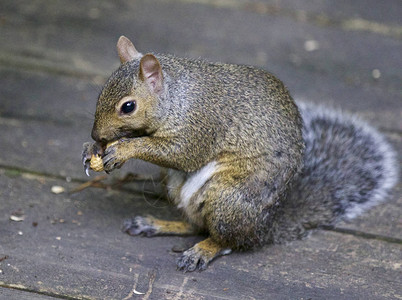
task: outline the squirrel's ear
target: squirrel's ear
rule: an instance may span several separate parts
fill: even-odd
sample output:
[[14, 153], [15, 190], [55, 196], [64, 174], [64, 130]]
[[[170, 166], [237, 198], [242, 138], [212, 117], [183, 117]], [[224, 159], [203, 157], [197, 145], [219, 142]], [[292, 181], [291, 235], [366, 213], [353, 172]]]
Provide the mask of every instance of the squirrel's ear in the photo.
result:
[[140, 67], [139, 78], [146, 83], [153, 92], [158, 94], [162, 91], [163, 87], [163, 81], [162, 68], [158, 60], [154, 55], [150, 54], [146, 54], [141, 58], [140, 63]]
[[117, 49], [118, 53], [121, 63], [124, 63], [141, 57], [141, 53], [138, 52], [130, 40], [124, 36], [121, 36], [118, 41], [117, 44]]

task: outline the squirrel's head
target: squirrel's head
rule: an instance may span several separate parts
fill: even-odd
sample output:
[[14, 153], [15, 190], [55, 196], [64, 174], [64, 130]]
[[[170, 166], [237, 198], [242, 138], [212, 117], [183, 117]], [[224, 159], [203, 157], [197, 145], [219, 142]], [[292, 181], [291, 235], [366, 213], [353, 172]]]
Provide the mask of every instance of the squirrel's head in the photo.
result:
[[157, 130], [160, 119], [157, 111], [159, 100], [162, 96], [164, 92], [162, 69], [158, 60], [153, 54], [147, 54], [143, 55], [139, 53], [129, 39], [123, 36], [118, 39], [117, 48], [121, 63], [119, 69], [114, 72], [105, 84], [98, 99], [95, 116], [95, 120], [92, 131], [92, 139], [103, 144], [125, 137], [132, 137], [148, 135]]

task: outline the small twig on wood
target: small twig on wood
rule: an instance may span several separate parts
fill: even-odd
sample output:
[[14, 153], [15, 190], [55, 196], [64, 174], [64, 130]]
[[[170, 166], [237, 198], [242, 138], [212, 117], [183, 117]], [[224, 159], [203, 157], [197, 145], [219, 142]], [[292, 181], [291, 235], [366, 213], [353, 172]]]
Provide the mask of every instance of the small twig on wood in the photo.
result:
[[129, 173], [124, 176], [125, 177], [119, 178], [112, 183], [111, 184], [107, 184], [102, 182], [100, 182], [108, 177], [106, 175], [102, 175], [98, 176], [93, 179], [86, 182], [73, 189], [68, 193], [71, 194], [79, 192], [80, 192], [85, 189], [91, 187], [101, 188], [106, 189], [117, 189], [121, 187], [122, 185], [135, 181], [147, 181], [152, 180], [152, 176], [143, 175], [139, 174]]
[[81, 191], [87, 188], [91, 187], [95, 187], [107, 189], [109, 185], [106, 184], [101, 182], [103, 180], [107, 178], [107, 176], [105, 175], [102, 175], [98, 176], [93, 179], [86, 182], [71, 190], [69, 193], [70, 194], [76, 193]]

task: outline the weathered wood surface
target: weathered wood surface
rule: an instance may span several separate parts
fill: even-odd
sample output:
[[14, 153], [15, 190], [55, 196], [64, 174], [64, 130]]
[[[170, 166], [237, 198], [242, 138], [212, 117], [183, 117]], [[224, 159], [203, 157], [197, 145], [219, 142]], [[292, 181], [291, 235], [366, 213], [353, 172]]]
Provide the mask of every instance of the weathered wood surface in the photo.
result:
[[[218, 259], [203, 273], [183, 274], [175, 270], [175, 259], [180, 255], [171, 249], [189, 247], [201, 237], [178, 237], [134, 238], [119, 232], [122, 219], [139, 213], [174, 219], [181, 217], [158, 196], [157, 168], [140, 162], [129, 163], [115, 178], [129, 171], [153, 175], [156, 183], [139, 181], [119, 190], [89, 189], [73, 194], [53, 194], [50, 187], [58, 185], [70, 190], [86, 180], [80, 161], [81, 144], [89, 139], [95, 103], [100, 85], [118, 64], [115, 48], [116, 39], [122, 34], [131, 38], [139, 50], [173, 53], [179, 56], [205, 57], [211, 60], [258, 65], [278, 75], [298, 99], [333, 105], [358, 113], [385, 132], [402, 160], [402, 98], [401, 94], [402, 62], [402, 5], [399, 0], [379, 1], [313, 1], [248, 1], [166, 0], [162, 1], [2, 1], [0, 7], [0, 299], [279, 299], [402, 299], [402, 210], [401, 183], [390, 200], [351, 222], [339, 224], [337, 231], [317, 231], [308, 239], [246, 253], [237, 253]], [[21, 223], [9, 219], [14, 212], [22, 212], [25, 218]], [[133, 290], [145, 293], [137, 296]]]

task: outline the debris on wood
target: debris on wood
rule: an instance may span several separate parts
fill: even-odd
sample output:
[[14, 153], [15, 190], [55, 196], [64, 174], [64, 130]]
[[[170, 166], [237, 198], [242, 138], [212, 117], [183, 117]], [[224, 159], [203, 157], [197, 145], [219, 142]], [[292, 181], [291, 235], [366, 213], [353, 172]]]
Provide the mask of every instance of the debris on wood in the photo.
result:
[[181, 253], [188, 249], [188, 247], [186, 247], [183, 245], [174, 245], [171, 250], [173, 251], [171, 252], [180, 253]]
[[54, 218], [50, 220], [50, 222], [51, 224], [64, 223], [66, 222], [65, 219], [59, 218], [54, 217]]
[[20, 222], [24, 220], [25, 218], [25, 216], [17, 217], [19, 216], [11, 215], [10, 218], [10, 220], [17, 222]]
[[141, 292], [138, 291], [134, 289], [133, 292], [134, 294], [139, 295], [145, 295], [145, 293]]
[[304, 49], [308, 52], [310, 52], [318, 50], [320, 47], [319, 42], [315, 40], [309, 40], [305, 41], [304, 45]]
[[59, 194], [65, 192], [65, 188], [61, 186], [59, 186], [55, 185], [57, 186], [52, 186], [51, 188], [51, 192], [55, 194]]
[[73, 219], [71, 222], [74, 224], [75, 224], [79, 226], [81, 225], [81, 222], [78, 221]]
[[12, 212], [10, 216], [10, 220], [17, 222], [19, 222], [24, 221], [25, 217], [24, 212], [22, 210], [19, 210]]
[[381, 77], [381, 73], [379, 69], [373, 69], [372, 72], [372, 77], [375, 79], [379, 79]]

